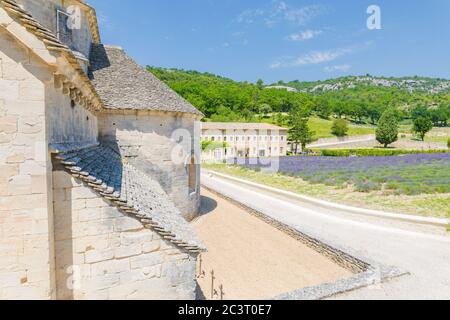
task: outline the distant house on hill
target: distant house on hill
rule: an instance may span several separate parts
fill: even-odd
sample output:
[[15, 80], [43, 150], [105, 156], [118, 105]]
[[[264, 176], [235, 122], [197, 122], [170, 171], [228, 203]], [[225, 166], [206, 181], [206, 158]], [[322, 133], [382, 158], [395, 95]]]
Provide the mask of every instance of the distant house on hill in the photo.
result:
[[196, 260], [203, 247], [187, 221], [197, 215], [200, 202], [199, 159], [200, 155], [200, 120], [204, 115], [131, 59], [122, 49], [101, 44], [95, 9], [80, 0], [0, 0], [0, 248], [0, 280], [0, 299], [196, 299]]
[[[264, 123], [228, 123], [206, 122], [202, 124], [202, 141], [209, 141], [211, 145], [219, 147], [208, 148], [202, 152], [202, 160], [223, 160], [229, 158], [258, 157], [271, 157], [286, 156], [287, 152], [288, 143], [287, 139], [288, 135], [288, 129], [273, 125]], [[219, 146], [223, 144], [224, 148]]]

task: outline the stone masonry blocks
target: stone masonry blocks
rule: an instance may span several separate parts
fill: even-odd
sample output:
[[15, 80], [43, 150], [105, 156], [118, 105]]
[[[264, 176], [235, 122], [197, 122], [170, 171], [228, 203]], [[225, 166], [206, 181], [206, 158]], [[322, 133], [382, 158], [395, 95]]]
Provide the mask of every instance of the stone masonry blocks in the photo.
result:
[[195, 263], [195, 259], [186, 255], [173, 245], [162, 240], [158, 234], [143, 227], [139, 221], [122, 213], [78, 180], [71, 177], [66, 171], [53, 171], [53, 194], [55, 222], [56, 282], [57, 299], [149, 299], [153, 298], [168, 299], [195, 299]]

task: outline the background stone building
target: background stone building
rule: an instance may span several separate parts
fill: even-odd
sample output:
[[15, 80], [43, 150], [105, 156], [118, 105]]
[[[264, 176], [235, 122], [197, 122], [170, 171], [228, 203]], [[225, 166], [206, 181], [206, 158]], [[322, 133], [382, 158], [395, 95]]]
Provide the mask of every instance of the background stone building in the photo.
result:
[[[192, 218], [196, 213], [200, 201], [198, 164], [194, 161], [199, 155], [199, 134], [196, 130], [202, 114], [134, 62], [119, 48], [102, 46], [94, 9], [80, 0], [0, 0], [0, 299], [195, 299], [195, 265], [197, 256], [203, 249], [185, 218]], [[173, 161], [172, 153], [175, 148], [181, 161]], [[183, 134], [173, 134], [174, 129], [182, 130]]]
[[207, 122], [202, 124], [202, 140], [214, 142], [213, 146], [224, 143], [225, 148], [209, 148], [202, 153], [202, 159], [207, 161], [212, 160], [217, 160], [221, 161], [228, 158], [259, 157], [271, 157], [286, 156], [288, 145], [288, 129], [265, 123], [223, 123]]

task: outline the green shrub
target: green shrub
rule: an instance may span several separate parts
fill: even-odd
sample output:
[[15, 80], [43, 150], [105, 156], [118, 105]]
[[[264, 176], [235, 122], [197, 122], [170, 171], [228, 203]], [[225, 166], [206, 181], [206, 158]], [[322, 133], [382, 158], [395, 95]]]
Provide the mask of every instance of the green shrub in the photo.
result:
[[224, 148], [228, 148], [229, 146], [227, 142], [211, 141], [202, 140], [201, 143], [201, 150], [204, 151], [214, 150]]
[[331, 131], [332, 134], [337, 137], [342, 137], [346, 136], [349, 130], [348, 123], [346, 120], [342, 119], [337, 119], [333, 121], [333, 123]]
[[350, 150], [342, 149], [325, 149], [321, 151], [321, 155], [324, 156], [343, 157], [347, 157], [351, 155]]
[[376, 183], [371, 181], [362, 181], [364, 182], [359, 182], [355, 184], [355, 191], [367, 193], [374, 191], [381, 190], [382, 188], [381, 184]]

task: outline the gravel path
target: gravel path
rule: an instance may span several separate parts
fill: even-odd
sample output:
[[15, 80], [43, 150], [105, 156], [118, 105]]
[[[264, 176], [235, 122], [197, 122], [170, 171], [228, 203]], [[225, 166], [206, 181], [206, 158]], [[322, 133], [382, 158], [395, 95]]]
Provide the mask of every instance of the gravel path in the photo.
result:
[[221, 283], [225, 292], [225, 299], [260, 299], [269, 298], [301, 288], [313, 286], [353, 276], [350, 272], [340, 267], [322, 255], [235, 205], [205, 190], [202, 190], [202, 216], [193, 222], [193, 226], [200, 238], [208, 248], [208, 252], [202, 255], [202, 268], [206, 273], [205, 277], [199, 279], [199, 284], [206, 297], [210, 299], [211, 287], [211, 270], [215, 271], [215, 285], [216, 291]]
[[324, 239], [330, 244], [339, 247], [347, 248], [347, 252], [367, 257], [366, 261], [387, 265], [395, 266], [409, 272], [411, 276], [404, 276], [373, 287], [365, 288], [341, 295], [335, 298], [345, 299], [450, 299], [450, 237], [443, 234], [442, 230], [430, 232], [429, 228], [392, 221], [362, 217], [337, 211], [328, 211], [305, 204], [291, 202], [274, 195], [259, 192], [250, 188], [216, 178], [211, 178], [203, 173], [201, 182], [206, 186], [261, 212], [273, 218], [312, 236]]

